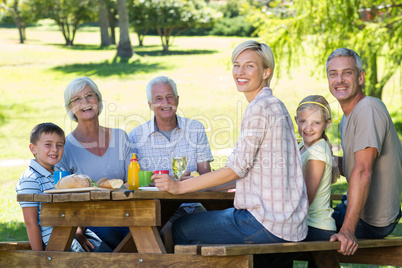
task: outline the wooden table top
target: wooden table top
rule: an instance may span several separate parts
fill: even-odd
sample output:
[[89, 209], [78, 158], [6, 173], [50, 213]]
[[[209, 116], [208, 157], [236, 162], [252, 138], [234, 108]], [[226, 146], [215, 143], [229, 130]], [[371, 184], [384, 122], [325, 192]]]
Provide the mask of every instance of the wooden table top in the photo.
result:
[[121, 200], [150, 199], [173, 200], [179, 200], [183, 202], [191, 201], [214, 200], [225, 200], [229, 201], [234, 199], [234, 192], [205, 192], [207, 191], [189, 193], [178, 195], [174, 195], [167, 192], [157, 191], [125, 190], [120, 189], [111, 191], [109, 190], [101, 191], [97, 190], [97, 191], [62, 193], [38, 194], [21, 194], [17, 195], [17, 201], [38, 202], [52, 203], [61, 202], [77, 202], [92, 201]]

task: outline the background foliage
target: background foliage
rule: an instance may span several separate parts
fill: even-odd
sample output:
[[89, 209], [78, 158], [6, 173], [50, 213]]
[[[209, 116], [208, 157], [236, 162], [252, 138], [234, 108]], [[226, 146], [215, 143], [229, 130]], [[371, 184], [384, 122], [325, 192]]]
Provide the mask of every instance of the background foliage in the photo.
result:
[[[288, 68], [306, 54], [311, 52], [318, 63], [327, 58], [332, 51], [340, 47], [348, 47], [353, 49], [361, 56], [366, 74], [365, 91], [367, 95], [373, 96], [381, 99], [384, 86], [395, 73], [401, 71], [402, 53], [402, 2], [393, 0], [353, 0], [349, 1], [337, 0], [296, 0], [292, 1], [271, 1], [268, 7], [260, 8], [246, 4], [244, 11], [255, 24], [257, 28], [256, 33], [261, 37], [272, 47], [276, 57], [283, 61], [287, 58]], [[305, 51], [305, 43], [316, 48], [311, 51]]]

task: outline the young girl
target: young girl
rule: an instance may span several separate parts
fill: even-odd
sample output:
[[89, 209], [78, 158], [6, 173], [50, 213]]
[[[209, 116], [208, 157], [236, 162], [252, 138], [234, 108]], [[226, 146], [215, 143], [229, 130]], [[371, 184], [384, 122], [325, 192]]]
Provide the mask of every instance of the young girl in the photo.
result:
[[299, 145], [301, 155], [303, 172], [306, 184], [309, 203], [308, 220], [308, 230], [307, 241], [322, 240], [329, 240], [331, 236], [336, 230], [335, 222], [332, 216], [333, 210], [330, 206], [331, 182], [335, 182], [339, 176], [339, 172], [334, 163], [332, 155], [332, 146], [329, 142], [327, 137], [324, 131], [331, 125], [331, 112], [329, 104], [324, 97], [317, 95], [306, 96], [299, 104], [296, 111], [295, 120], [298, 126], [298, 131], [303, 140]]

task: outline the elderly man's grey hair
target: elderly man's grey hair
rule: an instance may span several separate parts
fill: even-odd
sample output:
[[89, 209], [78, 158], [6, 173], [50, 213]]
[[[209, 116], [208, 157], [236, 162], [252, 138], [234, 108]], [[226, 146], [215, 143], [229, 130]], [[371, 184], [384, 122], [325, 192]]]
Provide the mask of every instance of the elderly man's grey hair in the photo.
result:
[[154, 85], [159, 84], [166, 84], [171, 86], [173, 90], [175, 97], [177, 98], [178, 95], [177, 90], [176, 84], [172, 79], [165, 76], [159, 76], [150, 80], [146, 87], [146, 91], [147, 99], [149, 103], [152, 103], [152, 89]]
[[337, 49], [331, 53], [327, 60], [326, 64], [326, 68], [327, 72], [328, 70], [329, 61], [334, 58], [341, 57], [353, 57], [355, 60], [355, 66], [357, 69], [359, 75], [363, 70], [362, 63], [362, 61], [359, 55], [354, 51], [350, 49], [344, 48], [339, 48]]

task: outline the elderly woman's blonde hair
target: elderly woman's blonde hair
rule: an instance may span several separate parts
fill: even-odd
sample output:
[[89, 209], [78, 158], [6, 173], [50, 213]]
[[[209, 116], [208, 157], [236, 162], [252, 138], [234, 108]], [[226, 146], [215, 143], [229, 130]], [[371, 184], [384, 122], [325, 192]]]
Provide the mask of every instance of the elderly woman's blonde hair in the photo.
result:
[[256, 41], [252, 40], [250, 40], [242, 43], [237, 46], [234, 50], [232, 54], [232, 63], [234, 63], [239, 55], [243, 52], [247, 50], [251, 50], [256, 52], [262, 60], [264, 69], [268, 68], [272, 71], [270, 75], [267, 79], [267, 86], [270, 86], [270, 82], [272, 79], [274, 72], [275, 64], [274, 57], [272, 51], [270, 47], [264, 43], [260, 43]]
[[71, 110], [69, 106], [69, 104], [71, 100], [75, 95], [81, 91], [87, 86], [88, 86], [97, 94], [98, 100], [98, 115], [102, 112], [103, 108], [102, 94], [100, 92], [97, 86], [90, 78], [86, 77], [80, 77], [71, 81], [67, 87], [64, 93], [64, 97], [65, 107], [67, 113], [71, 120], [78, 122], [77, 118]]

